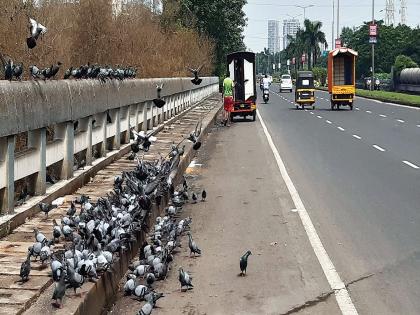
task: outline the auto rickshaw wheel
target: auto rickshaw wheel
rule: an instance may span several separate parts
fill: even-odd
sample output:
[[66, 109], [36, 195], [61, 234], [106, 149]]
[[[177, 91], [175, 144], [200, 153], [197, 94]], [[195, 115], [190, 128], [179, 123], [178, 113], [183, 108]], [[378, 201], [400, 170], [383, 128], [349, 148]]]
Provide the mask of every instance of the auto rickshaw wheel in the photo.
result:
[[230, 114], [230, 121], [233, 122], [234, 120], [234, 116], [231, 112]]
[[335, 105], [333, 101], [331, 101], [331, 110], [334, 111], [335, 109]]
[[253, 116], [252, 120], [255, 121], [256, 121], [256, 110], [254, 110], [253, 113], [252, 118]]
[[296, 108], [297, 111], [299, 108], [299, 106], [298, 105], [295, 106]]
[[353, 110], [353, 104], [351, 103], [349, 103], [350, 110]]
[[315, 105], [312, 105], [312, 110], [315, 110]]

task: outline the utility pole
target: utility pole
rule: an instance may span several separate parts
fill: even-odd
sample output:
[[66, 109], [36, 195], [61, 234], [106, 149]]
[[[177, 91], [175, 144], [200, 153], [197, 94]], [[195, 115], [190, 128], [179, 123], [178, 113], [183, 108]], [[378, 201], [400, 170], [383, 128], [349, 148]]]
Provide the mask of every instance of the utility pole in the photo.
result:
[[340, 0], [337, 0], [337, 38], [341, 38], [339, 23], [339, 19], [340, 7]]
[[335, 14], [335, 0], [332, 0], [332, 36], [331, 49], [333, 50], [335, 47], [335, 41], [334, 30]]
[[[375, 83], [374, 74], [375, 76], [375, 45], [376, 44], [372, 43], [372, 67], [371, 84], [371, 91], [375, 90], [374, 89]], [[373, 0], [372, 1], [372, 25], [376, 24], [375, 23], [374, 9], [375, 5], [375, 1]]]
[[400, 21], [402, 25], [407, 24], [407, 18], [406, 14], [407, 6], [406, 0], [401, 0], [401, 4], [400, 13], [401, 14]]

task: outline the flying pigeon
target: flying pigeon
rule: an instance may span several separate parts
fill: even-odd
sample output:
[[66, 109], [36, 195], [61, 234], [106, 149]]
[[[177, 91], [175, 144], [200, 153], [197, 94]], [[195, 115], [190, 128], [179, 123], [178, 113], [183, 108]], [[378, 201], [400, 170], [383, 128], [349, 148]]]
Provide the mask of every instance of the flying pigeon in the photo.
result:
[[202, 64], [198, 69], [193, 69], [188, 67], [188, 69], [194, 76], [194, 78], [190, 81], [195, 85], [200, 85], [203, 79], [199, 78], [199, 73], [203, 66]]
[[45, 34], [47, 32], [47, 28], [35, 20], [31, 18], [29, 18], [29, 23], [30, 23], [29, 27], [30, 31], [30, 37], [27, 38], [27, 45], [29, 49], [33, 49], [37, 44], [36, 42], [41, 34]]
[[157, 98], [153, 99], [153, 103], [154, 103], [156, 107], [161, 108], [165, 105], [166, 102], [161, 98], [161, 92], [163, 87], [163, 83], [160, 85], [156, 85], [157, 94]]
[[183, 287], [186, 287], [187, 291], [188, 290], [194, 287], [193, 286], [191, 282], [192, 281], [192, 277], [186, 272], [184, 271], [182, 267], [180, 267], [179, 270], [179, 276], [178, 278], [181, 285], [181, 292]]
[[248, 257], [252, 254], [250, 250], [248, 250], [240, 259], [240, 264], [241, 274], [239, 275], [244, 276], [246, 275], [247, 264], [248, 262]]
[[190, 257], [193, 253], [195, 258], [195, 254], [201, 255], [201, 250], [198, 246], [193, 239], [192, 235], [188, 230], [187, 234], [189, 238], [189, 243], [190, 253]]

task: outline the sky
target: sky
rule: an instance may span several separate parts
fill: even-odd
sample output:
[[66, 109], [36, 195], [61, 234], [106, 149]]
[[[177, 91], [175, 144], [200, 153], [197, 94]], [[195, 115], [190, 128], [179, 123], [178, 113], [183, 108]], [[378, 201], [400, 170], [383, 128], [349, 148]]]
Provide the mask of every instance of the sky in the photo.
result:
[[[332, 34], [332, 6], [333, 0], [294, 0], [290, 1], [278, 0], [248, 0], [248, 4], [245, 6], [244, 10], [248, 19], [247, 26], [244, 33], [245, 37], [245, 43], [248, 49], [255, 52], [262, 51], [264, 47], [267, 47], [267, 20], [272, 19], [278, 20], [289, 19], [294, 16], [303, 23], [303, 9], [295, 6], [298, 5], [302, 6], [315, 5], [306, 9], [306, 18], [313, 20], [318, 20], [323, 23], [323, 27], [329, 46], [331, 46]], [[372, 17], [372, 1], [368, 0], [340, 0], [340, 28], [344, 26], [359, 26], [365, 21], [371, 21]], [[411, 26], [416, 26], [420, 24], [420, 0], [406, 0], [407, 6], [407, 24]], [[385, 19], [385, 6], [386, 0], [375, 0], [375, 19]], [[400, 0], [394, 0], [395, 6], [395, 19], [397, 24], [400, 20], [399, 11], [400, 4]], [[282, 35], [282, 21], [280, 24], [280, 35]], [[336, 23], [334, 31], [336, 35]], [[283, 42], [281, 37], [281, 49]], [[334, 0], [336, 5], [338, 0]]]

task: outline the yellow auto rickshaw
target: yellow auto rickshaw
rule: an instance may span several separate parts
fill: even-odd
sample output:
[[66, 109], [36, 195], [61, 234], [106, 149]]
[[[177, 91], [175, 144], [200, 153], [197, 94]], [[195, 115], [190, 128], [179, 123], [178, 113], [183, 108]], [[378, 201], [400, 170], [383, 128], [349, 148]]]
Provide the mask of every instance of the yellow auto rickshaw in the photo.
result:
[[303, 110], [305, 106], [312, 106], [312, 109], [315, 109], [315, 95], [314, 76], [312, 71], [298, 71], [297, 75], [295, 87], [295, 98], [296, 108], [297, 110], [300, 106]]

